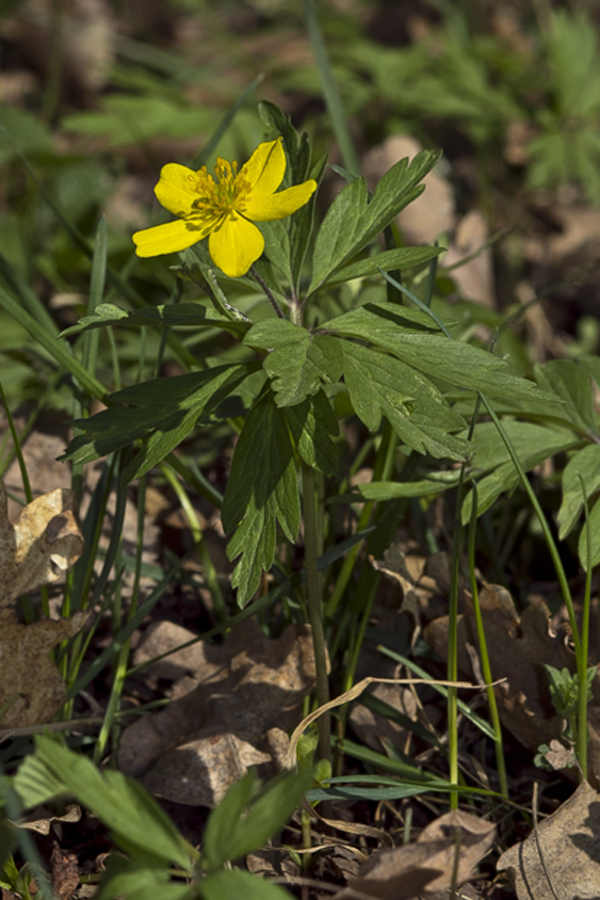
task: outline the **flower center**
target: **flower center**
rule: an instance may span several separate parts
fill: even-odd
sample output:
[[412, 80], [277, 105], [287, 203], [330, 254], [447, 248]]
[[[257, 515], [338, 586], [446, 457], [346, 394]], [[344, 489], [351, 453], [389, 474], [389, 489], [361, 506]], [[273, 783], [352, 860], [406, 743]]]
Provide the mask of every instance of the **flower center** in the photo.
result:
[[194, 182], [194, 190], [199, 196], [198, 200], [194, 202], [194, 207], [211, 215], [218, 216], [232, 210], [243, 212], [245, 207], [245, 202], [251, 191], [251, 184], [237, 173], [237, 161], [230, 164], [227, 160], [217, 157], [217, 164], [214, 168], [216, 178], [207, 173], [206, 165], [197, 171], [194, 176], [190, 175], [189, 180]]

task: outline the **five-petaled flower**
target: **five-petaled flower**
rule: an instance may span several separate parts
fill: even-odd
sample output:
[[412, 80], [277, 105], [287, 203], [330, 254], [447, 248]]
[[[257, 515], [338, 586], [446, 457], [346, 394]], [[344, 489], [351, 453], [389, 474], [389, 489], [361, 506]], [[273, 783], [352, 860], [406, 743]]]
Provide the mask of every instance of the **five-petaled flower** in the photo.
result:
[[150, 257], [185, 250], [204, 238], [209, 237], [209, 253], [214, 263], [229, 277], [243, 276], [264, 251], [264, 239], [259, 229], [251, 223], [286, 218], [309, 201], [317, 185], [312, 179], [276, 193], [283, 179], [287, 164], [281, 138], [273, 141], [260, 144], [245, 165], [237, 172], [237, 163], [218, 158], [215, 168], [216, 180], [203, 166], [198, 172], [174, 163], [163, 166], [155, 194], [161, 205], [180, 218], [174, 221], [138, 232], [133, 235], [137, 256]]

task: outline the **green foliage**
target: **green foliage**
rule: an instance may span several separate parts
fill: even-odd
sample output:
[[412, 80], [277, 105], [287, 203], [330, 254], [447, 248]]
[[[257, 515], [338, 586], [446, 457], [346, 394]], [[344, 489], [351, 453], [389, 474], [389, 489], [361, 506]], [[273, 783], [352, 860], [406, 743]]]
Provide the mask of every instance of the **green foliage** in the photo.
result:
[[295, 542], [300, 524], [300, 509], [294, 451], [284, 412], [275, 405], [271, 391], [266, 390], [248, 414], [238, 442], [222, 508], [222, 520], [226, 532], [237, 530], [228, 547], [228, 557], [233, 560], [242, 555], [232, 577], [232, 586], [238, 587], [238, 602], [243, 608], [252, 597], [258, 586], [261, 572], [269, 570], [274, 560], [276, 541], [276, 523], [279, 523], [289, 541]]
[[[557, 714], [569, 720], [576, 714], [579, 691], [579, 678], [577, 673], [571, 673], [566, 667], [561, 670], [547, 664], [543, 664], [548, 675], [550, 695], [553, 706]], [[587, 668], [586, 679], [586, 692], [588, 701], [592, 699], [592, 684], [596, 671], [596, 666]]]
[[270, 784], [267, 790], [258, 795], [258, 784], [255, 774], [251, 771], [229, 789], [226, 796], [210, 816], [204, 835], [203, 848], [203, 865], [209, 874], [216, 872], [228, 861], [238, 859], [264, 845], [278, 827], [289, 819], [313, 781], [312, 771], [285, 774]]
[[113, 770], [99, 771], [87, 757], [76, 755], [51, 737], [41, 735], [36, 740], [36, 755], [25, 759], [14, 779], [14, 786], [25, 807], [31, 807], [45, 802], [60, 793], [72, 793], [108, 826], [121, 844], [125, 846], [136, 856], [150, 855], [159, 863], [166, 865], [174, 863], [188, 869], [194, 854], [157, 802], [134, 781]]
[[359, 177], [341, 190], [330, 207], [317, 233], [313, 255], [312, 278], [308, 292], [309, 296], [333, 278], [334, 274], [370, 243], [381, 231], [393, 221], [400, 211], [423, 192], [424, 186], [419, 184], [427, 173], [433, 168], [440, 156], [439, 152], [422, 151], [409, 163], [408, 159], [401, 160], [380, 180], [372, 198], [369, 199], [365, 178]]
[[[136, 782], [113, 770], [98, 770], [90, 760], [67, 749], [60, 741], [48, 735], [36, 737], [36, 753], [24, 760], [12, 782], [25, 807], [37, 806], [67, 791], [111, 829], [117, 843], [127, 856], [111, 855], [97, 895], [104, 900], [119, 896], [132, 900], [144, 900], [158, 896], [173, 900], [210, 900], [214, 898], [235, 896], [242, 887], [245, 896], [290, 900], [287, 892], [249, 874], [230, 869], [223, 871], [225, 865], [261, 846], [288, 820], [313, 781], [312, 770], [283, 774], [263, 789], [252, 771], [233, 785], [209, 818], [205, 832], [202, 857], [186, 842], [155, 800]], [[32, 872], [26, 865], [18, 872], [11, 860], [4, 860], [4, 873], [0, 868], [0, 882], [11, 888], [27, 885]], [[173, 880], [172, 863], [179, 867], [179, 880]]]
[[250, 365], [221, 366], [191, 374], [153, 380], [114, 393], [107, 399], [113, 406], [88, 419], [78, 419], [72, 423], [81, 433], [72, 440], [63, 458], [78, 463], [87, 462], [131, 445], [140, 438], [146, 438], [145, 445], [122, 477], [128, 481], [143, 474], [159, 462], [191, 432], [200, 417], [216, 407], [227, 396], [255, 369]]

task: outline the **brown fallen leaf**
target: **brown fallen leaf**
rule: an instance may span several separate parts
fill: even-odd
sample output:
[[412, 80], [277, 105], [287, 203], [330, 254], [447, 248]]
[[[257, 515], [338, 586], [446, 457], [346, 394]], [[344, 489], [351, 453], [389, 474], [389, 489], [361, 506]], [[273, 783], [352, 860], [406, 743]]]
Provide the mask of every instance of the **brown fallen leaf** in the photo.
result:
[[38, 807], [31, 812], [23, 819], [13, 823], [16, 827], [33, 831], [42, 835], [49, 835], [54, 822], [55, 823], [72, 823], [81, 821], [81, 808], [75, 804], [68, 804], [66, 808], [66, 813], [60, 816], [52, 815], [44, 806]]
[[16, 698], [0, 719], [1, 728], [20, 727], [51, 721], [64, 704], [66, 697], [66, 686], [59, 671], [49, 656], [50, 650], [64, 640], [71, 638], [81, 629], [89, 614], [84, 611], [77, 612], [69, 619], [52, 620], [42, 619], [29, 625], [19, 624], [13, 610], [0, 610], [0, 708], [9, 701]]
[[[311, 635], [309, 626], [289, 626], [277, 640], [269, 640], [254, 620], [250, 619], [235, 626], [221, 646], [211, 646], [202, 641], [155, 664], [157, 672], [180, 673], [172, 692], [173, 700], [163, 711], [141, 718], [125, 730], [120, 743], [119, 766], [123, 772], [139, 779], [146, 788], [163, 798], [184, 804], [214, 806], [222, 798], [229, 786], [246, 772], [249, 766], [257, 765], [264, 775], [272, 774], [283, 766], [289, 744], [287, 733], [300, 721], [302, 700], [314, 686], [315, 672]], [[193, 633], [167, 622], [160, 622], [149, 629], [134, 659], [137, 664], [195, 637]]]
[[4, 485], [0, 479], [0, 608], [9, 606], [21, 595], [33, 590], [42, 585], [57, 581], [61, 570], [65, 570], [77, 560], [83, 551], [83, 539], [75, 517], [75, 493], [69, 490], [58, 489], [35, 499], [25, 507], [15, 525], [9, 522], [7, 514], [7, 497]]
[[[573, 671], [574, 657], [568, 646], [569, 630], [561, 625], [554, 633], [550, 626], [550, 613], [543, 601], [533, 603], [519, 616], [507, 591], [497, 586], [488, 585], [481, 591], [480, 600], [493, 680], [505, 678], [505, 682], [495, 687], [503, 725], [531, 750], [536, 750], [539, 745], [561, 737], [564, 719], [556, 714], [551, 704], [547, 677], [542, 664], [550, 664], [560, 669], [565, 667]], [[468, 643], [478, 647], [474, 616], [472, 611], [458, 617], [458, 662], [460, 673], [472, 673], [467, 648]], [[447, 640], [448, 618], [441, 617], [428, 624], [424, 630], [424, 637], [429, 646], [443, 658], [447, 659]]]
[[375, 852], [361, 868], [357, 877], [350, 880], [347, 888], [335, 895], [337, 900], [351, 900], [358, 895], [376, 900], [409, 900], [431, 897], [434, 892], [446, 890], [451, 886], [456, 854], [458, 858], [456, 883], [461, 884], [469, 879], [482, 858], [492, 846], [495, 835], [495, 827], [492, 823], [460, 811], [451, 811], [430, 824], [421, 833], [416, 842], [390, 850]]
[[50, 861], [50, 872], [53, 892], [58, 900], [71, 900], [79, 884], [79, 869], [76, 855], [62, 850], [55, 842]]
[[519, 900], [553, 900], [557, 897], [597, 900], [600, 895], [600, 796], [585, 780], [579, 786], [573, 796], [553, 814], [539, 824], [537, 834], [533, 833], [523, 842], [515, 845], [505, 852], [497, 862], [498, 871], [506, 871], [514, 885]]

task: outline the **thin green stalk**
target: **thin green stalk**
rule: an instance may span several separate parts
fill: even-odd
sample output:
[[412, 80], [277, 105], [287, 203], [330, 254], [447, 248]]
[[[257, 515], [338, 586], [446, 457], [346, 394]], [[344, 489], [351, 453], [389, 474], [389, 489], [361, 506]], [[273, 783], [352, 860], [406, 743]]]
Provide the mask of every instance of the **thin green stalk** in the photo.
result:
[[[389, 479], [393, 470], [395, 455], [399, 440], [386, 419], [384, 427], [383, 438], [378, 451], [373, 472], [372, 482], [385, 481]], [[362, 548], [362, 543], [354, 546], [345, 557], [342, 567], [331, 596], [326, 604], [326, 614], [328, 619], [334, 615], [345, 591], [355, 566], [357, 556]], [[358, 521], [356, 530], [360, 532], [367, 528], [376, 502], [370, 501], [364, 504]]]
[[305, 0], [305, 15], [308, 34], [317, 67], [321, 80], [325, 102], [330, 116], [334, 133], [340, 149], [344, 165], [348, 171], [355, 175], [360, 174], [360, 166], [350, 133], [342, 101], [337, 88], [329, 60], [314, 0]]
[[555, 569], [568, 615], [571, 629], [579, 679], [578, 709], [585, 712], [579, 718], [576, 739], [576, 752], [578, 760], [587, 760], [587, 685], [586, 681], [587, 661], [581, 641], [571, 594], [564, 568], [549, 526], [540, 504], [522, 466], [514, 448], [498, 417], [484, 394], [479, 392], [480, 398], [497, 429], [506, 447], [539, 520]]
[[508, 788], [504, 755], [503, 750], [501, 724], [494, 689], [491, 685], [493, 679], [487, 647], [487, 643], [479, 599], [477, 581], [475, 574], [475, 559], [477, 524], [477, 510], [478, 506], [477, 485], [473, 481], [473, 503], [468, 535], [468, 554], [470, 581], [479, 647], [482, 675], [488, 687], [486, 689], [491, 720], [495, 735], [495, 748], [496, 762], [501, 793], [508, 798]]
[[[448, 646], [447, 677], [448, 681], [458, 681], [458, 676], [457, 630], [458, 624], [458, 592], [460, 553], [463, 537], [463, 531], [460, 519], [460, 505], [459, 501], [462, 494], [462, 480], [458, 492], [457, 508], [458, 512], [456, 521], [452, 546], [451, 577], [448, 618]], [[451, 785], [458, 785], [459, 781], [458, 750], [458, 702], [457, 688], [449, 686], [447, 701], [448, 734], [449, 780]], [[450, 795], [450, 809], [458, 809], [459, 791], [453, 791]]]
[[159, 468], [175, 492], [186, 517], [203, 566], [205, 579], [213, 600], [216, 617], [219, 623], [227, 625], [230, 617], [218, 581], [217, 573], [205, 543], [201, 525], [195, 510], [188, 495], [172, 469], [167, 465], [160, 463]]
[[[316, 512], [315, 483], [315, 472], [303, 460], [301, 465], [302, 477], [305, 554], [304, 561], [307, 579], [307, 597], [315, 658], [317, 703], [320, 707], [329, 702], [330, 697], [327, 670], [327, 655], [323, 624], [321, 581], [318, 565], [318, 528]], [[320, 716], [318, 720], [319, 738], [319, 751], [321, 758], [331, 761], [331, 722], [329, 713]]]
[[583, 495], [586, 525], [586, 577], [581, 626], [581, 661], [577, 659], [578, 665], [579, 688], [577, 710], [577, 730], [579, 750], [578, 760], [583, 778], [587, 778], [587, 746], [588, 742], [587, 725], [587, 665], [589, 657], [589, 633], [592, 578], [593, 568], [591, 564], [592, 556], [592, 538], [589, 517], [589, 505], [584, 483], [580, 474], [579, 478]]

